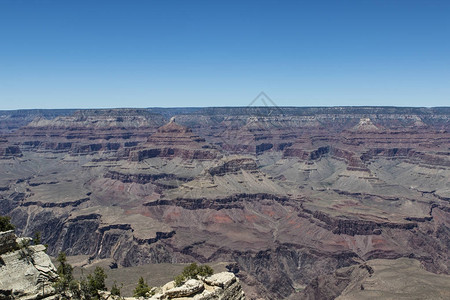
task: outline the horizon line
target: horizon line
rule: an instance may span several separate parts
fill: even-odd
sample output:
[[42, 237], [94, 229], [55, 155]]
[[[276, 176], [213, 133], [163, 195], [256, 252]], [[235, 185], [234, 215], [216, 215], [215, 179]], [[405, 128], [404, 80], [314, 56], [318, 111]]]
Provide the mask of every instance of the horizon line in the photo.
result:
[[362, 105], [346, 105], [314, 106], [295, 106], [273, 105], [250, 105], [252, 106], [246, 105], [248, 106], [169, 106], [165, 107], [161, 106], [137, 107], [101, 107], [77, 108], [73, 107], [59, 108], [24, 108], [0, 109], [0, 111], [25, 111], [48, 110], [114, 110], [127, 110], [140, 109], [144, 110], [153, 109], [190, 109], [221, 108], [306, 108], [372, 108], [406, 108], [425, 109], [446, 108], [450, 108], [450, 106], [394, 106]]

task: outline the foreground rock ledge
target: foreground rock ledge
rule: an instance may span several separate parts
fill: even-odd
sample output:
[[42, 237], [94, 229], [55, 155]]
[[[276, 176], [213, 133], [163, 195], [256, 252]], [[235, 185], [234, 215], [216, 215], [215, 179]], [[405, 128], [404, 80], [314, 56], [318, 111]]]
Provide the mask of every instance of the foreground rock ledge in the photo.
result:
[[[209, 277], [197, 279], [191, 279], [187, 281], [180, 287], [176, 287], [173, 281], [168, 283], [162, 287], [153, 289], [154, 295], [148, 298], [140, 297], [142, 298], [125, 297], [125, 300], [146, 299], [152, 300], [175, 299], [215, 300], [246, 300], [245, 296], [238, 278], [233, 273], [227, 272], [221, 272], [213, 275]], [[115, 300], [124, 299], [117, 296], [113, 296], [108, 292], [102, 291], [101, 294], [102, 299]]]
[[45, 247], [41, 245], [23, 247], [19, 247], [27, 238], [17, 238], [12, 230], [0, 234], [0, 266], [0, 299], [19, 299], [23, 300], [40, 299], [51, 299], [55, 292], [52, 286], [58, 277], [54, 266], [49, 257], [45, 252]]

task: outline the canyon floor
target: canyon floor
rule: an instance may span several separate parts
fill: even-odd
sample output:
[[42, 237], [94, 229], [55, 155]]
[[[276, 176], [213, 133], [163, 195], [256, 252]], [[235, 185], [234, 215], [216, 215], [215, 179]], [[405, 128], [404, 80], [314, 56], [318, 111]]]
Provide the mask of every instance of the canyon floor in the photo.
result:
[[[88, 268], [107, 261], [112, 274], [139, 270], [170, 277], [185, 262], [207, 263], [233, 272], [239, 277], [248, 298], [284, 299], [289, 298], [321, 299], [323, 295], [348, 299], [382, 296], [389, 300], [388, 278], [404, 276], [405, 263], [416, 269], [425, 290], [442, 286], [449, 279], [450, 216], [450, 108], [399, 108], [367, 107], [301, 108], [249, 107], [245, 108], [210, 108], [20, 111], [0, 112], [0, 215], [10, 215], [19, 235], [30, 236], [39, 230], [51, 256], [64, 251], [80, 266]], [[354, 270], [367, 265], [373, 266], [375, 276], [369, 279]], [[331, 293], [320, 294], [325, 285], [340, 287]], [[336, 274], [350, 273], [340, 285], [335, 282]], [[370, 287], [385, 284], [387, 288], [381, 292], [371, 291]], [[398, 288], [414, 294], [415, 290], [399, 283]], [[449, 292], [443, 289], [436, 299]]]

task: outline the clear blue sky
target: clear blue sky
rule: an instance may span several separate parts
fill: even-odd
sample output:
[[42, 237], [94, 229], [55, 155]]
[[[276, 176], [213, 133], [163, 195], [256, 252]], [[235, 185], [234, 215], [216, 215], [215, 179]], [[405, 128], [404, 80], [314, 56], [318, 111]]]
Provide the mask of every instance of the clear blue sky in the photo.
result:
[[450, 106], [450, 1], [416, 0], [246, 1], [120, 1], [0, 0], [0, 109], [41, 108], [134, 107], [170, 106], [247, 106], [260, 91], [265, 91], [279, 106], [393, 105], [398, 106]]

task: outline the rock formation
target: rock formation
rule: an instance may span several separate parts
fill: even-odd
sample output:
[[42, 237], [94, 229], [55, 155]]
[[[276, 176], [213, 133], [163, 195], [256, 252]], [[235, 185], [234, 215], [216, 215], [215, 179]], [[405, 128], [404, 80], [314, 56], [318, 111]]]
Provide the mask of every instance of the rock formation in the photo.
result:
[[371, 132], [375, 132], [381, 130], [375, 125], [374, 125], [370, 118], [361, 118], [358, 124], [352, 128], [355, 131]]
[[45, 247], [41, 245], [28, 246], [29, 239], [25, 238], [16, 238], [14, 231], [0, 232], [0, 299], [19, 299], [23, 300], [34, 299], [47, 299], [55, 294], [52, 284], [57, 280], [56, 270], [50, 259], [45, 252]]
[[[228, 272], [221, 272], [205, 278], [187, 280], [184, 284], [178, 287], [175, 286], [173, 281], [168, 283], [164, 286], [152, 289], [149, 297], [142, 297], [145, 299], [154, 300], [175, 299], [173, 300], [181, 299], [212, 300], [245, 300], [246, 298], [244, 293], [242, 290], [239, 279], [232, 273]], [[102, 299], [120, 300], [120, 297], [116, 297], [107, 292], [101, 292]], [[140, 298], [126, 297], [125, 300], [135, 300]]]

